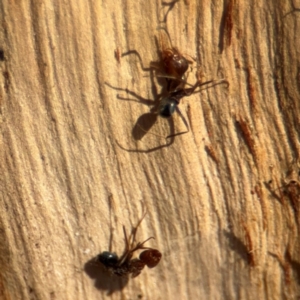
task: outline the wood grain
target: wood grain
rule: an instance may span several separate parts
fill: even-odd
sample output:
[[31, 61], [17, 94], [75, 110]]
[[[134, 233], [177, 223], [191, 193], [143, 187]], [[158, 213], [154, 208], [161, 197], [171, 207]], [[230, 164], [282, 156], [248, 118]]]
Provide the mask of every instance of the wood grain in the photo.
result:
[[[220, 85], [183, 99], [179, 106], [191, 129], [189, 133], [165, 140], [166, 135], [186, 130], [182, 119], [177, 115], [169, 122], [159, 117], [146, 134], [136, 124], [151, 125], [150, 106], [145, 105], [122, 89], [129, 89], [144, 99], [153, 100], [162, 87], [143, 70], [137, 55], [121, 55], [131, 50], [137, 51], [145, 68], [158, 59], [158, 51], [155, 39], [168, 7], [160, 1], [51, 1], [3, 0], [0, 5], [0, 172], [0, 238], [1, 275], [0, 280], [1, 299], [296, 299], [300, 296], [299, 181], [300, 38], [300, 4], [295, 1], [200, 1], [192, 0], [178, 1], [167, 15], [166, 22], [173, 45], [196, 59], [187, 81], [194, 84], [198, 68], [203, 80], [227, 78], [230, 88]], [[147, 244], [162, 251], [163, 259], [155, 269], [146, 269], [135, 279], [108, 278], [101, 268], [90, 264], [96, 255], [109, 248], [111, 237], [113, 250], [120, 254], [124, 246], [122, 225], [129, 229], [136, 224], [145, 209], [149, 211], [138, 232], [139, 241], [154, 236]], [[127, 101], [119, 98], [129, 98], [136, 101]]]

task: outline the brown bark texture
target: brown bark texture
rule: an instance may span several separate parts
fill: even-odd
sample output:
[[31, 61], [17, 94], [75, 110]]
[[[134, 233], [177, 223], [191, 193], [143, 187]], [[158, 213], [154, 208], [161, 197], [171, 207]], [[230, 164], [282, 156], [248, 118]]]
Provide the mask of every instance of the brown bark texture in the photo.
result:
[[[144, 1], [123, 0], [61, 1], [2, 0], [0, 4], [0, 259], [0, 299], [270, 299], [300, 299], [300, 187], [299, 183], [300, 93], [300, 2], [295, 0], [214, 1], [182, 0], [172, 4], [158, 0]], [[164, 119], [151, 112], [167, 79], [158, 77], [154, 62], [159, 61], [160, 46], [159, 27], [167, 28], [172, 44], [191, 61], [187, 75], [187, 82], [226, 79], [230, 85], [220, 84], [182, 98], [178, 107], [182, 115], [176, 112], [171, 119]], [[101, 252], [109, 249], [120, 255], [124, 249], [123, 224], [129, 233], [144, 213], [148, 211], [137, 232], [137, 242], [153, 236], [144, 246], [156, 248], [162, 253], [162, 260], [154, 269], [145, 268], [137, 278], [111, 276], [94, 258]], [[171, 136], [186, 130], [185, 119], [190, 128], [189, 133]]]

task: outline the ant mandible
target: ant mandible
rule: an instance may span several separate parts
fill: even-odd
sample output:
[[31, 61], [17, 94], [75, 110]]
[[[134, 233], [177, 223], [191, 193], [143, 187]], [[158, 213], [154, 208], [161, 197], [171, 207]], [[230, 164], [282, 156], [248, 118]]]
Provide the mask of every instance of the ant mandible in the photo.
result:
[[[116, 253], [105, 251], [98, 255], [96, 259], [104, 265], [106, 269], [108, 269], [110, 273], [119, 276], [127, 276], [132, 273], [132, 278], [137, 277], [141, 272], [146, 265], [148, 268], [152, 268], [156, 266], [159, 262], [162, 256], [159, 250], [148, 247], [144, 247], [144, 244], [151, 239], [155, 237], [151, 237], [142, 242], [138, 242], [134, 247], [135, 241], [136, 233], [139, 226], [146, 214], [145, 212], [143, 216], [139, 221], [137, 225], [133, 228], [131, 233], [128, 238], [125, 227], [123, 225], [123, 229], [125, 241], [125, 249], [123, 255], [119, 258]], [[132, 258], [134, 252], [142, 249], [146, 249], [139, 256], [139, 258]]]

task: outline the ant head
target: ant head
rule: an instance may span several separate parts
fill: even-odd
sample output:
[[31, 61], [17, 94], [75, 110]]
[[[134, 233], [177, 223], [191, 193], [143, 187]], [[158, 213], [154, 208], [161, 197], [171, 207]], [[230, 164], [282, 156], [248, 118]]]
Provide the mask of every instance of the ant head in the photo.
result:
[[158, 113], [161, 117], [165, 118], [169, 118], [174, 113], [176, 108], [178, 104], [178, 101], [175, 99], [171, 97], [166, 97], [161, 100], [161, 102], [159, 106]]
[[179, 53], [177, 49], [173, 48], [169, 49], [164, 52], [163, 53], [163, 58], [165, 69], [166, 74], [176, 77], [181, 79], [184, 74], [188, 69], [188, 62], [186, 58]]
[[153, 268], [154, 267], [160, 262], [162, 255], [158, 250], [154, 249], [149, 249], [142, 252], [139, 257], [141, 261], [145, 263], [149, 268]]
[[98, 255], [97, 260], [101, 262], [104, 266], [109, 267], [113, 267], [117, 265], [119, 260], [118, 256], [114, 253], [106, 251], [105, 251]]

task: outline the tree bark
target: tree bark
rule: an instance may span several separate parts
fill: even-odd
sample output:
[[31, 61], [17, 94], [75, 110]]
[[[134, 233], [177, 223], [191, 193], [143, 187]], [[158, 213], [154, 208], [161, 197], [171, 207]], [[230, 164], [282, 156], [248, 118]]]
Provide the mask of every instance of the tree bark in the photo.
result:
[[[300, 38], [300, 3], [296, 1], [207, 1], [185, 0], [169, 5], [160, 1], [53, 1], [3, 0], [0, 4], [0, 140], [1, 144], [0, 159], [1, 176], [0, 195], [0, 254], [1, 260], [0, 299], [102, 299], [108, 296], [112, 299], [296, 299], [300, 296], [299, 179]], [[183, 98], [178, 106], [184, 118], [177, 113], [169, 121], [150, 113], [166, 79], [147, 71], [151, 63], [159, 60], [159, 28], [166, 25], [172, 42], [192, 63], [188, 73], [187, 82], [226, 79], [230, 87], [221, 84]], [[156, 268], [146, 268], [135, 279], [112, 277], [94, 260], [101, 251], [112, 250], [120, 255], [124, 249], [123, 224], [128, 232], [136, 225], [145, 210], [147, 214], [137, 231], [137, 242], [154, 236], [145, 246], [156, 248], [164, 255]], [[184, 119], [189, 125], [189, 133], [168, 137], [186, 130]]]

